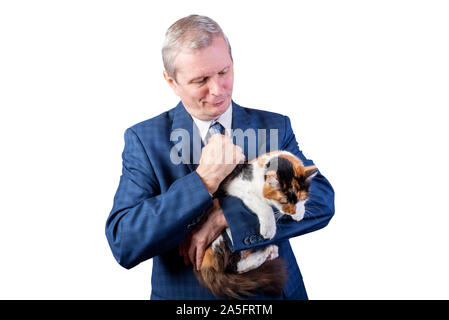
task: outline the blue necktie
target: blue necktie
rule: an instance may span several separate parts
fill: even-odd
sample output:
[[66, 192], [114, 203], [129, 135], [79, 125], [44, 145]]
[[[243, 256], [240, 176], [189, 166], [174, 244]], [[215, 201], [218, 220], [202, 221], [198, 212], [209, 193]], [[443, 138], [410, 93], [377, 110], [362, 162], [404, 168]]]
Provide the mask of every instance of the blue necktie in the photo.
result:
[[218, 133], [221, 134], [225, 133], [224, 132], [224, 128], [218, 121], [214, 123], [210, 126], [210, 127], [208, 131], [208, 135], [207, 142], [208, 142], [211, 136]]

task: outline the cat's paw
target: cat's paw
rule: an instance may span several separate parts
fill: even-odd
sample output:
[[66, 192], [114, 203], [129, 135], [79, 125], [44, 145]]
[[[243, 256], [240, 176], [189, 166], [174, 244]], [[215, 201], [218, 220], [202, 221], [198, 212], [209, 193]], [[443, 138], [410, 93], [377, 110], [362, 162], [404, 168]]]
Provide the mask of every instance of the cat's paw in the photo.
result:
[[299, 221], [303, 219], [304, 218], [305, 210], [305, 202], [300, 202], [296, 204], [296, 213], [291, 215], [292, 219], [296, 221]]
[[300, 212], [302, 213], [298, 213], [291, 215], [291, 216], [293, 220], [298, 221], [302, 220], [304, 217], [304, 212]]
[[266, 259], [268, 260], [272, 260], [278, 258], [279, 255], [278, 250], [278, 246], [275, 245], [271, 245], [266, 248], [268, 254]]
[[260, 233], [263, 238], [267, 239], [271, 239], [275, 236], [276, 230], [276, 225], [274, 224], [261, 224], [260, 227]]

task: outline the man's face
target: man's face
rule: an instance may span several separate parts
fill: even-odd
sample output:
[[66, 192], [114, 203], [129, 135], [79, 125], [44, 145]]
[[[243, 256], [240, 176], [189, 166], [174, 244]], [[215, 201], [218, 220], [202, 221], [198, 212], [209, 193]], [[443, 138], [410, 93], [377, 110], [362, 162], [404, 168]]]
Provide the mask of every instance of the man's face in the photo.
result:
[[175, 94], [179, 96], [188, 113], [201, 120], [211, 120], [216, 119], [227, 110], [231, 102], [234, 76], [233, 71], [233, 63], [229, 54], [225, 40], [220, 36], [215, 38], [208, 47], [199, 50], [191, 51], [181, 50], [176, 59], [176, 80], [172, 78], [164, 71], [164, 77], [173, 89]]

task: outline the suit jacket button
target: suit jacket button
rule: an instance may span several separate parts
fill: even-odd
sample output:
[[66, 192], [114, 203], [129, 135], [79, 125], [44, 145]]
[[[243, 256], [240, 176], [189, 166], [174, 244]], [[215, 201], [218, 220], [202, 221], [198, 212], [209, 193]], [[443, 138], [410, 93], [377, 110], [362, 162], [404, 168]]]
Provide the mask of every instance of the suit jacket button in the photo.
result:
[[252, 235], [249, 240], [251, 244], [258, 242], [258, 240], [257, 235]]
[[244, 244], [248, 245], [252, 242], [250, 242], [250, 237], [245, 237], [243, 241]]

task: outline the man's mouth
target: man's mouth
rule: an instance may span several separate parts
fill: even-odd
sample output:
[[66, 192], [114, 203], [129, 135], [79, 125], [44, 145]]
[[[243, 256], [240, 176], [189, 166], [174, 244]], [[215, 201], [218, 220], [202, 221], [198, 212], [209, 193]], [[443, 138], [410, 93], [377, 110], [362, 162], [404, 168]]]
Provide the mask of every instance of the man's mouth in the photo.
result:
[[224, 102], [226, 100], [221, 100], [217, 102], [215, 102], [212, 104], [216, 107], [217, 107], [221, 106]]
[[218, 100], [214, 101], [210, 101], [204, 100], [202, 101], [203, 105], [207, 105], [215, 107], [221, 107], [226, 101], [226, 97], [223, 97]]

